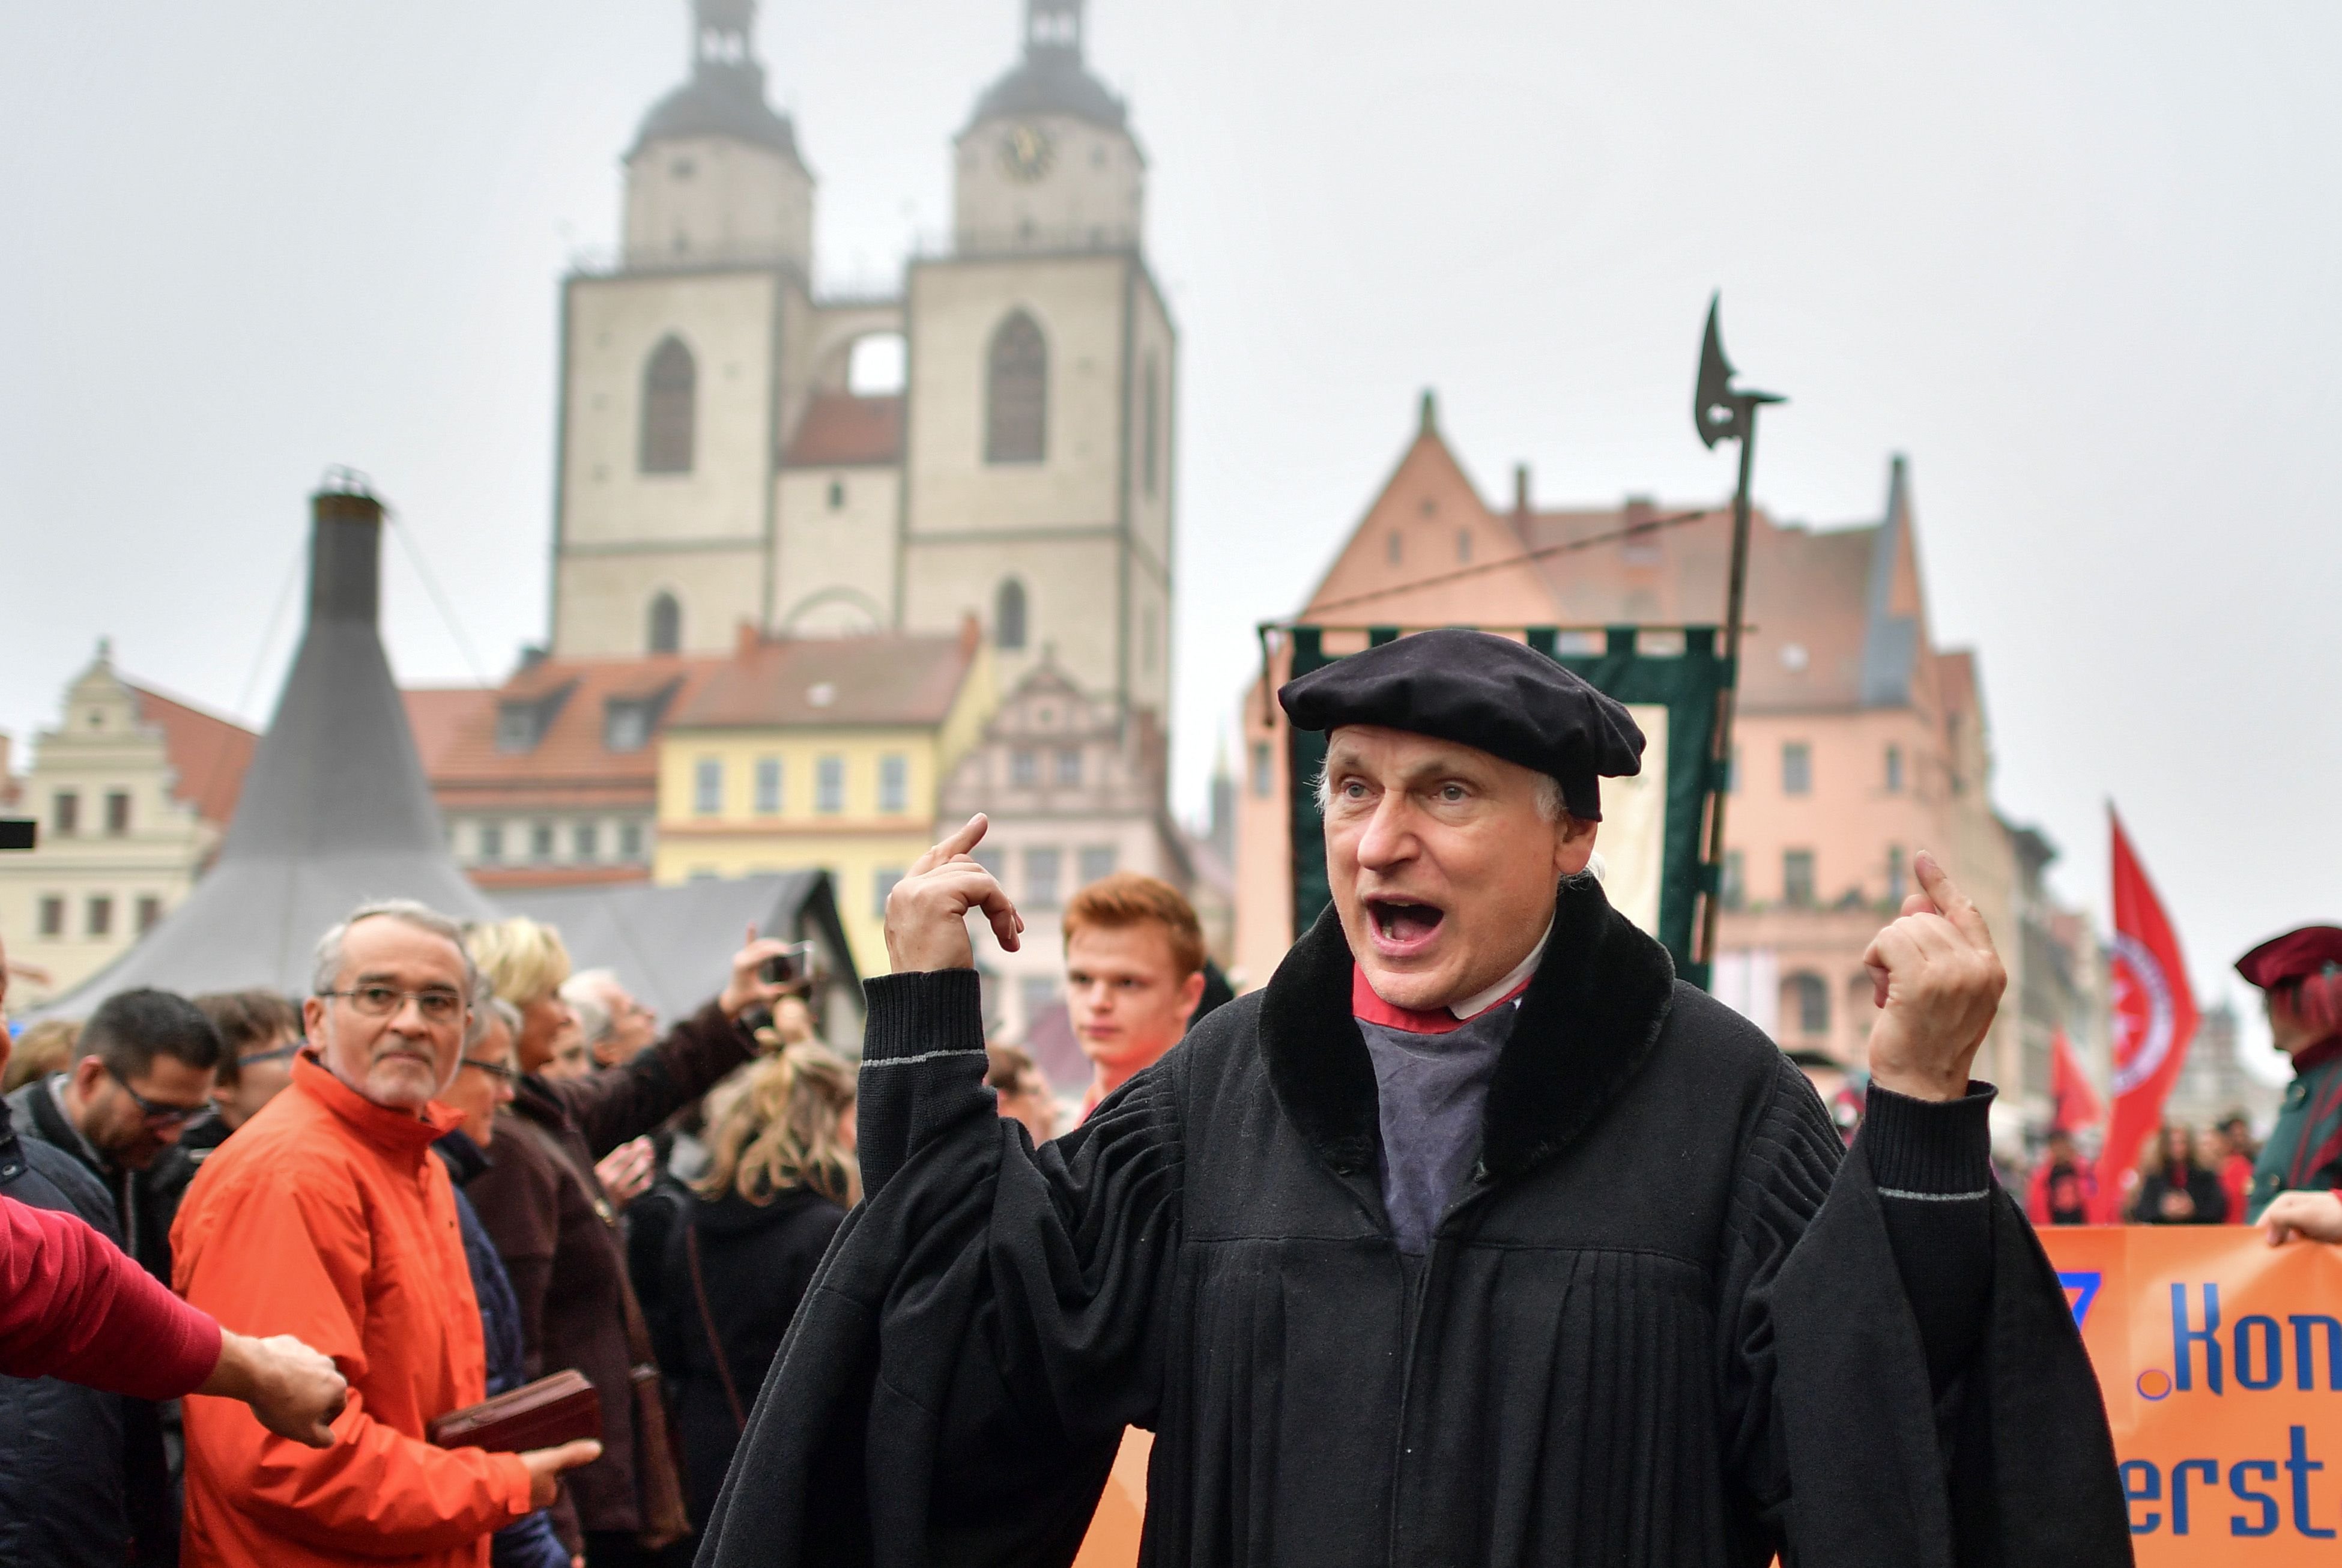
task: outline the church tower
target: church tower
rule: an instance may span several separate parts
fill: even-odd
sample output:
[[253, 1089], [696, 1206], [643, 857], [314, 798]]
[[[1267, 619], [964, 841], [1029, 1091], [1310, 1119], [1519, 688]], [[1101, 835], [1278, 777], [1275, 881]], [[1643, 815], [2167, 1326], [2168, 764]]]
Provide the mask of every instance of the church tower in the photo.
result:
[[740, 621], [766, 624], [774, 586], [776, 480], [782, 435], [798, 410], [784, 370], [809, 351], [814, 185], [789, 120], [766, 104], [764, 70], [753, 48], [756, 0], [691, 0], [690, 77], [651, 109], [626, 156], [623, 241], [614, 262], [579, 267], [565, 284], [553, 616], [553, 650], [563, 656], [715, 650], [732, 645]]
[[1162, 714], [1169, 694], [1176, 332], [1144, 256], [1145, 157], [1129, 126], [1126, 105], [1087, 68], [1084, 0], [1026, 0], [1022, 59], [982, 94], [956, 143], [954, 243], [949, 255], [916, 260], [906, 281], [910, 385], [903, 472], [902, 618], [907, 630], [946, 630], [971, 612], [990, 630], [1004, 685], [1053, 654], [1055, 665], [1094, 696]]

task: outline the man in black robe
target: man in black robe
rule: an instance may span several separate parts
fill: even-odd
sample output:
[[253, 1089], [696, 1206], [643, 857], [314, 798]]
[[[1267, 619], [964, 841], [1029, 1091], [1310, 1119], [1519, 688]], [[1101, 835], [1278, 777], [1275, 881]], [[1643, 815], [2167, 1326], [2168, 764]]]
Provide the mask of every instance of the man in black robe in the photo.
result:
[[1981, 918], [1930, 856], [1917, 861], [1921, 887], [1866, 955], [1880, 991], [1867, 1123], [1848, 1151], [1800, 1073], [1756, 1028], [1674, 975], [1666, 951], [1613, 911], [1590, 874], [1601, 776], [1636, 772], [1642, 738], [1624, 709], [1520, 644], [1477, 633], [1431, 632], [1339, 661], [1279, 694], [1296, 725], [1332, 731], [1321, 794], [1333, 904], [1262, 990], [1224, 1006], [1066, 1137], [1037, 1149], [992, 1109], [967, 914], [1014, 948], [1022, 922], [974, 856], [981, 816], [923, 857], [888, 901], [889, 977], [872, 981], [858, 1124], [866, 1199], [842, 1229], [767, 1383], [701, 1549], [702, 1566], [1070, 1563], [1126, 1423], [1153, 1430], [1144, 1561], [1166, 1564], [1764, 1564], [1775, 1553], [1799, 1568], [2127, 1563], [2130, 1540], [2102, 1403], [2057, 1277], [1988, 1166], [1986, 1086], [1967, 1076], [2005, 983]]

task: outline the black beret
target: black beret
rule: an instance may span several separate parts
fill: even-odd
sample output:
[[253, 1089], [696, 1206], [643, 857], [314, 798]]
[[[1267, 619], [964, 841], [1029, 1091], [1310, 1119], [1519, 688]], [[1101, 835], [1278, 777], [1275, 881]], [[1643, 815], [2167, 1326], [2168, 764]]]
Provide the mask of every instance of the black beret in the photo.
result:
[[1555, 662], [1516, 641], [1483, 632], [1449, 628], [1418, 633], [1338, 660], [1285, 684], [1277, 696], [1290, 721], [1298, 730], [1328, 731], [1346, 725], [1371, 725], [1406, 731], [1466, 744], [1558, 779], [1568, 813], [1589, 822], [1601, 818], [1597, 776], [1637, 775], [1646, 738], [1625, 707]]

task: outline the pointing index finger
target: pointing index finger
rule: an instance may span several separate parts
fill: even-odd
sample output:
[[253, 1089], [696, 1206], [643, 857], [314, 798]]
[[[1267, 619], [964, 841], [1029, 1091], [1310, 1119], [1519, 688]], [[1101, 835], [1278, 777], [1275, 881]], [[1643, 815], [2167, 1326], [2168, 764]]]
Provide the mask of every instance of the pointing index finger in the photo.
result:
[[1914, 858], [1913, 868], [1916, 879], [1934, 904], [1937, 912], [1968, 940], [1990, 952], [1995, 950], [1991, 934], [1977, 906], [1957, 885], [1930, 851], [1921, 850]]

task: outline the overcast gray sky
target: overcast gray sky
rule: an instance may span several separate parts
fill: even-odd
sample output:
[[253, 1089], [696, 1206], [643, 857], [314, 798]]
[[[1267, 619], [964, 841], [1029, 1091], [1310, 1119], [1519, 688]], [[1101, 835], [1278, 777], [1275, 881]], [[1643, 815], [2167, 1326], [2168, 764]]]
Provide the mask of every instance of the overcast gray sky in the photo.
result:
[[[1526, 460], [1544, 502], [1716, 498], [1732, 475], [1690, 433], [1687, 392], [1707, 293], [1723, 288], [1729, 348], [1751, 381], [1795, 398], [1766, 423], [1758, 489], [1777, 514], [1827, 524], [1876, 516], [1891, 452], [1909, 454], [1937, 634], [1980, 649], [2004, 810], [2060, 843], [2063, 892], [2104, 912], [2107, 800], [2120, 804], [2209, 994], [2251, 940], [2308, 917], [2342, 918], [2342, 675], [2337, 655], [2342, 340], [2342, 9], [2323, 4], [1603, 5], [1552, 0], [1092, 0], [1092, 61], [1127, 96], [1152, 165], [1149, 248], [1183, 332], [1177, 794], [1190, 813], [1253, 656], [1251, 624], [1296, 606], [1402, 450], [1420, 386], [1436, 386], [1450, 439], [1492, 497]], [[305, 494], [329, 462], [371, 474], [452, 600], [459, 641], [393, 545], [388, 641], [408, 681], [497, 676], [545, 626], [557, 282], [571, 251], [614, 236], [621, 154], [643, 112], [685, 72], [685, 0], [408, 0], [395, 5], [214, 0], [199, 5], [12, 5], [0, 80], [0, 728], [27, 737], [104, 633], [135, 676], [264, 722], [295, 627], [270, 620], [303, 548]], [[767, 0], [759, 35], [775, 88], [819, 178], [820, 266], [838, 281], [889, 275], [911, 235], [946, 224], [948, 139], [1016, 49], [1021, 0]]]

